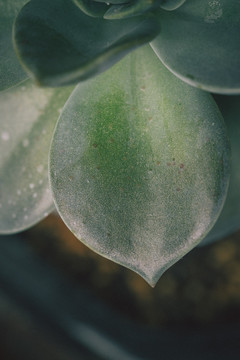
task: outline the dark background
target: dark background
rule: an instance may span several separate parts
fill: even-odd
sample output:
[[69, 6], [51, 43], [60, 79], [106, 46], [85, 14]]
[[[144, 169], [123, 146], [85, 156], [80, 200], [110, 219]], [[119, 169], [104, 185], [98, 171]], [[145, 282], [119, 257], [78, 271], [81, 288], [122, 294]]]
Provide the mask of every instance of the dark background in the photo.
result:
[[240, 232], [213, 244], [196, 248], [168, 270], [153, 289], [138, 275], [94, 253], [76, 239], [57, 216], [51, 215], [39, 224], [18, 236], [0, 236], [0, 359], [6, 360], [25, 359], [33, 360], [44, 359], [59, 360], [70, 359], [107, 359], [118, 360], [159, 359], [163, 360], [180, 359], [188, 360], [209, 359], [240, 359]]

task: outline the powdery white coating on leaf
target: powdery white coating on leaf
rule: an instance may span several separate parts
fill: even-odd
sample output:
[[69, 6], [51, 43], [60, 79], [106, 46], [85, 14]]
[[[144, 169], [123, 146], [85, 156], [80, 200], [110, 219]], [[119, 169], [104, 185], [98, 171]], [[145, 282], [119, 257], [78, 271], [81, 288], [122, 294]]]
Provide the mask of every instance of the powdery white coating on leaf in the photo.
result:
[[213, 1], [209, 1], [208, 6], [204, 20], [208, 23], [214, 23], [220, 19], [222, 17], [223, 13], [222, 5], [220, 1], [212, 0]]
[[29, 140], [27, 139], [25, 139], [22, 141], [23, 147], [28, 147], [29, 143]]
[[221, 115], [210, 95], [183, 83], [162, 66], [150, 47], [145, 47], [133, 53], [109, 71], [94, 79], [77, 87], [64, 108], [55, 131], [50, 154], [50, 172], [51, 184], [57, 209], [70, 230], [88, 246], [98, 253], [139, 273], [147, 282], [153, 286], [165, 270], [200, 242], [216, 221], [225, 199], [229, 172], [229, 152], [225, 129]]
[[[58, 116], [57, 109], [64, 104], [71, 92], [72, 88], [56, 90], [50, 89], [40, 89], [33, 85], [31, 81], [27, 80], [22, 84], [18, 85], [0, 93], [0, 168], [1, 175], [0, 188], [0, 201], [2, 205], [0, 216], [0, 233], [11, 233], [19, 231], [29, 227], [39, 221], [44, 217], [46, 212], [50, 212], [54, 208], [52, 198], [49, 192], [48, 175], [48, 153], [53, 132]], [[45, 134], [41, 134], [44, 128]]]
[[1, 139], [5, 141], [8, 141], [10, 137], [9, 133], [7, 131], [3, 131], [1, 135]]

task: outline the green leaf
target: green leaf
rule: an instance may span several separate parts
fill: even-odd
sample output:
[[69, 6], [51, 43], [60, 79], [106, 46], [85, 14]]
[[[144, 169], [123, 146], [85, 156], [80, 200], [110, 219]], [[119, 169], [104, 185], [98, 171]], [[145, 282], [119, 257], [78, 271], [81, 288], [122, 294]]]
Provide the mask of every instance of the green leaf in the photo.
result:
[[75, 235], [96, 252], [139, 273], [149, 284], [154, 285], [163, 272], [201, 241], [216, 220], [223, 205], [229, 177], [229, 150], [223, 120], [218, 108], [210, 95], [185, 84], [170, 73], [159, 61], [149, 46], [137, 50], [107, 72], [98, 77], [78, 86], [69, 99], [56, 127], [50, 153], [50, 180], [57, 209], [65, 222]]
[[53, 204], [52, 197], [49, 190], [48, 177], [48, 155], [50, 143], [55, 125], [61, 109], [71, 92], [73, 88], [55, 89], [43, 90], [35, 87], [30, 80], [28, 80], [0, 94], [0, 171], [1, 175], [0, 188], [0, 233], [11, 233], [19, 231], [31, 226], [47, 215], [53, 208]]
[[129, 19], [111, 21], [100, 18], [94, 18], [90, 17], [85, 14], [69, 0], [32, 0], [21, 11], [16, 21], [15, 28], [15, 41], [19, 57], [30, 74], [41, 85], [58, 86], [75, 83], [102, 72], [119, 60], [130, 51], [139, 46], [153, 39], [159, 31], [159, 23], [152, 14], [142, 17], [136, 17]]
[[221, 214], [217, 222], [206, 238], [202, 242], [201, 244], [207, 244], [217, 240], [223, 239], [226, 236], [240, 229], [240, 161], [239, 163], [240, 155], [240, 141], [239, 143], [240, 135], [240, 96], [218, 96], [216, 99], [222, 113], [226, 122], [231, 143], [232, 163], [231, 170], [231, 174], [228, 194]]
[[203, 0], [192, 0], [186, 2], [178, 9], [174, 11], [164, 11], [160, 12], [159, 17], [161, 21], [161, 32], [151, 43], [152, 47], [161, 60], [172, 72], [183, 80], [190, 84], [207, 90], [212, 92], [234, 94], [240, 93], [240, 1], [232, 0], [219, 0], [215, 1]]
[[0, 0], [0, 91], [4, 90], [22, 81], [27, 78], [26, 74], [23, 70], [18, 60], [13, 48], [12, 39], [12, 29], [13, 23], [18, 12], [21, 8], [28, 0]]

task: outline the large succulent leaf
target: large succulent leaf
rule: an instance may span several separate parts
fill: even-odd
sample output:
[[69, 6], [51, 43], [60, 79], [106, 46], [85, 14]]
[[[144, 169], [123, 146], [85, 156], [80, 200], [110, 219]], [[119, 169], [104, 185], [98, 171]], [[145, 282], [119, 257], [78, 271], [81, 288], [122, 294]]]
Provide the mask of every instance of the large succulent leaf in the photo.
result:
[[239, 229], [240, 229], [240, 155], [240, 141], [239, 143], [240, 135], [240, 96], [217, 96], [216, 100], [224, 117], [225, 118], [231, 142], [232, 154], [232, 159], [231, 174], [228, 194], [221, 214], [217, 222], [206, 238], [201, 244], [206, 244], [221, 239]]
[[137, 272], [153, 286], [162, 273], [197, 244], [212, 227], [222, 207], [228, 182], [229, 168], [229, 151], [222, 117], [215, 103], [210, 95], [185, 84], [169, 72], [159, 61], [148, 45], [133, 52], [107, 72], [78, 86], [69, 99], [56, 127], [50, 154], [50, 178], [56, 205], [63, 219], [76, 236], [97, 252]]
[[151, 43], [154, 50], [162, 61], [171, 71], [189, 84], [214, 92], [221, 93], [240, 93], [240, 1], [232, 0], [219, 0], [215, 1], [203, 0], [193, 0], [185, 2], [179, 9], [173, 11], [162, 11], [159, 15], [161, 22], [161, 32]]
[[12, 29], [13, 23], [18, 12], [22, 7], [29, 0], [0, 0], [0, 91], [12, 86], [23, 80], [27, 78], [26, 74], [23, 70], [18, 60], [13, 48], [12, 39]]
[[27, 70], [35, 79], [39, 84], [43, 85], [58, 86], [75, 83], [106, 70], [130, 51], [136, 47], [153, 39], [159, 31], [159, 23], [153, 14], [149, 14], [143, 17], [136, 17], [128, 19], [111, 21], [100, 18], [95, 18], [88, 16], [83, 12], [69, 0], [32, 0], [21, 11], [16, 21], [15, 28], [15, 40], [18, 53], [20, 58]]
[[48, 176], [48, 154], [53, 131], [60, 111], [68, 97], [72, 89], [67, 88], [61, 89], [40, 89], [35, 87], [30, 79], [1, 93], [0, 94], [0, 185], [0, 233], [13, 233], [24, 229], [32, 225], [42, 219], [53, 207], [52, 197], [49, 191]]

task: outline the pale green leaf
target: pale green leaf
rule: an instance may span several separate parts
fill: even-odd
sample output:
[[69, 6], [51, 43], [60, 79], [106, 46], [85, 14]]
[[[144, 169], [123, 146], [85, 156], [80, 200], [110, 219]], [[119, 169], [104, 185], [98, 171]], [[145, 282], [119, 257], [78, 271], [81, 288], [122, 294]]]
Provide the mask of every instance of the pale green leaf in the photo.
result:
[[160, 12], [159, 17], [161, 21], [161, 32], [151, 44], [154, 50], [161, 60], [171, 71], [189, 84], [205, 89], [212, 92], [235, 94], [240, 93], [240, 1], [232, 0], [218, 0], [214, 1], [204, 0], [191, 0], [186, 2], [176, 10], [172, 11], [164, 11]]
[[27, 78], [27, 74], [23, 70], [18, 60], [13, 48], [12, 37], [12, 29], [13, 23], [18, 12], [22, 7], [29, 0], [0, 0], [0, 91], [10, 87], [22, 81]]
[[107, 69], [133, 49], [153, 39], [159, 31], [159, 24], [158, 19], [151, 14], [141, 17], [141, 16], [128, 19], [111, 21], [100, 18], [95, 18], [88, 16], [83, 12], [69, 0], [33, 0], [23, 8], [18, 17], [15, 24], [15, 43], [19, 57], [21, 61], [31, 76], [41, 85], [54, 86], [58, 86], [76, 83], [87, 78], [95, 75]]
[[231, 170], [231, 174], [228, 194], [221, 214], [217, 222], [211, 231], [201, 244], [205, 244], [222, 239], [226, 236], [240, 229], [240, 140], [240, 96], [218, 96], [216, 99], [222, 113], [226, 122], [231, 143], [232, 163]]
[[49, 190], [48, 177], [48, 153], [53, 132], [57, 119], [64, 104], [73, 89], [68, 88], [56, 90], [50, 89], [40, 89], [34, 86], [30, 80], [28, 80], [1, 93], [0, 94], [0, 209], [0, 233], [11, 233], [19, 231], [29, 227], [43, 218], [53, 209], [53, 203], [51, 194]]
[[229, 149], [222, 117], [215, 103], [210, 95], [185, 84], [169, 72], [159, 61], [148, 45], [133, 52], [107, 72], [85, 83], [80, 84], [69, 99], [60, 118], [56, 128], [50, 153], [50, 179], [56, 206], [63, 219], [72, 232], [88, 246], [100, 254], [135, 271], [153, 286], [165, 270], [200, 242], [216, 221], [224, 201], [228, 182], [229, 170]]

